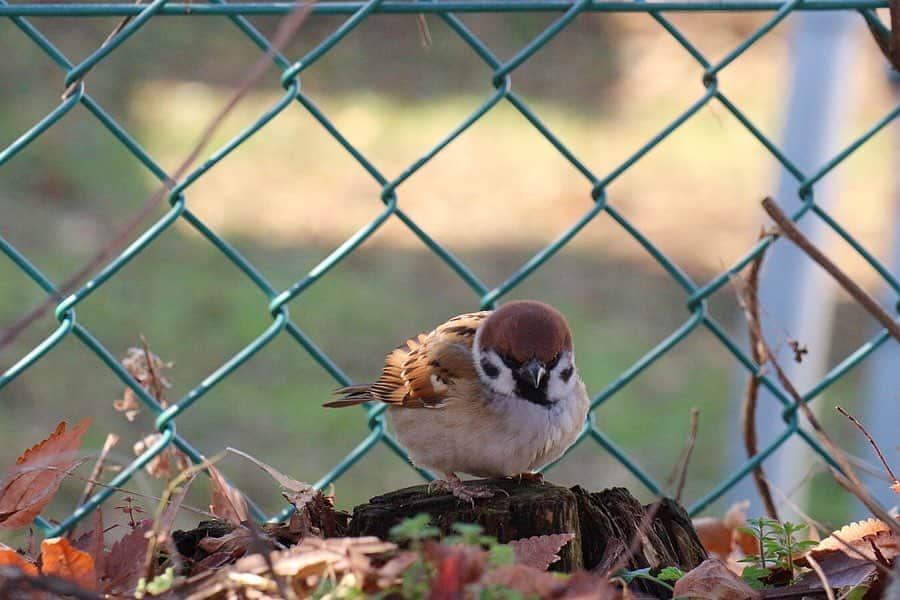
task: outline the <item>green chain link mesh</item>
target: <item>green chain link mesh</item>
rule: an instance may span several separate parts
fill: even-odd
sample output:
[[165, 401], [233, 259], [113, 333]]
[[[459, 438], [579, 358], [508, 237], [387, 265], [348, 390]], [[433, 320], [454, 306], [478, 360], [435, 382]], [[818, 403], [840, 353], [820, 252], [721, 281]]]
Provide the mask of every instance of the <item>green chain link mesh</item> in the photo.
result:
[[[183, 4], [157, 0], [147, 5], [93, 4], [11, 4], [0, 0], [0, 17], [7, 18], [58, 65], [71, 92], [59, 105], [0, 153], [0, 168], [81, 103], [138, 161], [164, 183], [171, 177], [86, 90], [81, 78], [156, 15], [224, 15], [262, 50], [271, 54], [282, 75], [284, 94], [270, 109], [197, 168], [176, 181], [166, 197], [172, 208], [86, 283], [55, 305], [59, 327], [0, 376], [0, 389], [26, 371], [66, 337], [73, 336], [102, 361], [155, 414], [159, 440], [128, 465], [103, 488], [56, 526], [39, 517], [35, 522], [46, 536], [58, 535], [86, 516], [168, 446], [174, 445], [197, 463], [202, 455], [176, 432], [176, 418], [278, 336], [288, 335], [342, 386], [352, 382], [289, 317], [287, 305], [349, 255], [392, 216], [400, 220], [474, 291], [482, 308], [491, 307], [568, 243], [591, 220], [609, 217], [638, 242], [684, 291], [687, 314], [683, 323], [606, 387], [591, 397], [594, 410], [698, 328], [707, 328], [748, 372], [761, 375], [761, 384], [783, 404], [784, 428], [769, 445], [690, 506], [693, 515], [720, 497], [787, 440], [798, 435], [834, 467], [836, 463], [799, 424], [795, 403], [737, 344], [707, 310], [706, 300], [763, 251], [770, 240], [762, 241], [728, 269], [707, 282], [696, 283], [606, 200], [606, 187], [709, 103], [717, 103], [733, 115], [796, 180], [798, 203], [792, 219], [819, 218], [851, 245], [880, 275], [889, 287], [900, 295], [899, 281], [814, 200], [814, 184], [900, 115], [900, 104], [815, 172], [803, 172], [718, 88], [718, 74], [795, 10], [857, 10], [871, 25], [885, 29], [872, 11], [887, 6], [886, 0], [771, 1], [609, 2], [554, 0], [520, 1], [510, 0], [403, 2], [377, 0], [317, 3], [312, 14], [348, 15], [341, 26], [296, 63], [282, 56], [244, 16], [288, 14], [295, 6], [278, 2], [229, 4], [222, 0]], [[381, 187], [382, 212], [338, 247], [304, 277], [283, 291], [273, 288], [262, 273], [188, 209], [185, 191], [222, 159], [295, 103], [318, 121]], [[509, 102], [591, 185], [592, 206], [569, 229], [526, 262], [497, 287], [490, 289], [464, 264], [433, 239], [399, 208], [395, 190], [468, 128], [502, 102]], [[76, 307], [179, 220], [188, 223], [210, 242], [268, 297], [272, 323], [251, 342], [175, 403], [164, 410], [76, 318]], [[387, 179], [301, 90], [299, 76], [370, 15], [378, 12], [410, 15], [429, 12], [444, 21], [484, 63], [494, 90], [472, 114], [394, 179]], [[583, 12], [646, 12], [702, 67], [701, 90], [696, 101], [619, 165], [606, 174], [595, 174], [552, 132], [511, 87], [511, 74]], [[773, 16], [722, 59], [711, 62], [663, 15], [667, 11], [769, 11]], [[453, 14], [463, 12], [518, 12], [560, 12], [560, 16], [508, 61], [503, 62]], [[30, 16], [134, 16], [127, 25], [83, 61], [75, 65], [26, 18]], [[383, 406], [368, 406], [366, 412], [370, 433], [345, 457], [314, 484], [320, 490], [335, 481], [377, 444], [385, 444], [404, 459], [404, 452], [384, 429]], [[667, 491], [588, 419], [577, 442], [592, 440], [623, 464], [654, 495]], [[804, 396], [811, 401], [891, 338], [887, 330], [883, 330], [836, 366]], [[50, 297], [59, 297], [55, 284], [0, 235], [0, 250]], [[287, 509], [272, 519], [281, 519], [290, 514]], [[267, 518], [254, 508], [256, 518]]]

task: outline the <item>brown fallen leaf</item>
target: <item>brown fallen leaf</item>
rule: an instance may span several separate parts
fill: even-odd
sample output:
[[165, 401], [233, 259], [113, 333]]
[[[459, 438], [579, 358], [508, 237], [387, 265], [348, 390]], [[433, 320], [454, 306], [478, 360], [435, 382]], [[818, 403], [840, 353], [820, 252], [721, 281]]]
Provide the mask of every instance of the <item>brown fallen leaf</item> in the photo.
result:
[[[889, 526], [880, 520], [873, 518], [846, 525], [823, 540], [809, 551], [813, 558], [821, 563], [827, 555], [835, 552], [848, 553], [859, 558], [860, 553], [870, 560], [876, 560], [877, 556], [872, 548], [873, 542], [885, 559], [889, 561], [893, 560], [898, 554], [898, 542]], [[796, 562], [806, 567], [805, 558], [800, 558]], [[853, 546], [857, 552], [848, 551], [847, 545]]]
[[533, 567], [542, 571], [546, 571], [549, 565], [561, 559], [557, 552], [576, 536], [571, 533], [535, 536], [512, 541], [507, 544], [514, 549], [517, 564]]
[[240, 525], [229, 533], [219, 537], [204, 537], [197, 542], [197, 546], [209, 554], [224, 553], [234, 558], [240, 557], [246, 554], [251, 545], [258, 541], [258, 536], [254, 534], [251, 530]]
[[[835, 552], [817, 561], [824, 574], [829, 586], [841, 596], [858, 586], [865, 586], [872, 587], [878, 578], [880, 573], [877, 567], [870, 561], [841, 552]], [[794, 597], [799, 598], [814, 594], [820, 594], [825, 590], [823, 580], [814, 572], [810, 571], [802, 575], [795, 584], [777, 589], [786, 597]]]
[[36, 565], [26, 559], [21, 555], [12, 549], [4, 548], [0, 550], [0, 566], [8, 566], [20, 569], [25, 575], [32, 576], [37, 576], [38, 572]]
[[212, 500], [209, 511], [217, 517], [237, 525], [249, 519], [249, 510], [247, 502], [242, 493], [227, 482], [218, 469], [211, 465], [207, 468], [210, 475], [210, 489]]
[[68, 431], [66, 421], [61, 422], [50, 436], [25, 452], [16, 462], [14, 469], [7, 476], [0, 490], [0, 527], [16, 528], [28, 525], [52, 499], [65, 477], [80, 464], [75, 456], [81, 444], [81, 439], [91, 422], [89, 416]]
[[[132, 347], [126, 351], [126, 356], [121, 361], [122, 366], [128, 371], [141, 387], [145, 390], [165, 408], [167, 404], [164, 396], [165, 390], [171, 388], [171, 382], [164, 376], [164, 370], [171, 368], [174, 363], [162, 361], [159, 357], [149, 350], [146, 340], [141, 336], [142, 348]], [[128, 421], [133, 421], [140, 412], [141, 407], [138, 397], [132, 389], [126, 387], [122, 398], [115, 400], [113, 404], [116, 410], [123, 413]]]
[[310, 484], [302, 482], [285, 475], [273, 467], [237, 449], [227, 446], [226, 451], [236, 454], [252, 462], [265, 471], [278, 482], [281, 487], [288, 493], [284, 496], [293, 506], [299, 510], [312, 500], [317, 491]]
[[399, 581], [403, 573], [413, 564], [419, 559], [418, 555], [413, 552], [402, 552], [389, 560], [375, 572], [375, 582], [377, 589], [385, 589], [395, 586]]
[[43, 575], [55, 576], [70, 581], [83, 589], [96, 590], [98, 586], [98, 581], [93, 559], [88, 553], [74, 548], [66, 538], [59, 537], [42, 540], [41, 548], [41, 571]]
[[479, 582], [483, 585], [497, 585], [520, 593], [525, 596], [543, 598], [556, 597], [565, 586], [565, 582], [546, 570], [523, 564], [515, 564], [498, 567], [484, 574]]
[[702, 545], [709, 553], [723, 560], [730, 556], [735, 550], [739, 550], [742, 556], [758, 552], [756, 539], [751, 535], [743, 532], [738, 529], [746, 526], [746, 511], [749, 507], [749, 501], [745, 500], [733, 504], [726, 512], [723, 518], [709, 517], [701, 517], [693, 520], [693, 524]]
[[87, 552], [91, 557], [94, 562], [95, 573], [102, 574], [104, 570], [103, 562], [105, 557], [104, 540], [104, 529], [101, 509], [98, 507], [93, 514], [93, 526], [91, 530], [81, 536], [73, 542], [73, 546], [77, 549]]
[[[156, 478], [161, 479], [170, 479], [177, 473], [184, 471], [190, 467], [190, 462], [186, 455], [176, 448], [170, 446], [150, 460], [144, 468], [147, 473]], [[133, 451], [136, 456], [140, 456], [149, 448], [158, 442], [162, 434], [158, 433], [153, 433], [136, 442], [133, 446]]]
[[129, 594], [133, 592], [139, 579], [144, 573], [144, 561], [153, 524], [152, 519], [144, 519], [138, 523], [136, 527], [116, 542], [106, 554], [104, 560], [104, 571], [101, 578], [101, 587], [104, 592], [112, 594]]
[[674, 585], [673, 596], [678, 597], [682, 596], [706, 600], [761, 600], [761, 595], [726, 567], [722, 561], [716, 558], [709, 558], [679, 579]]
[[564, 590], [559, 598], [574, 600], [627, 600], [635, 596], [627, 587], [621, 590], [617, 588], [610, 582], [609, 578], [597, 572], [577, 571], [566, 580]]

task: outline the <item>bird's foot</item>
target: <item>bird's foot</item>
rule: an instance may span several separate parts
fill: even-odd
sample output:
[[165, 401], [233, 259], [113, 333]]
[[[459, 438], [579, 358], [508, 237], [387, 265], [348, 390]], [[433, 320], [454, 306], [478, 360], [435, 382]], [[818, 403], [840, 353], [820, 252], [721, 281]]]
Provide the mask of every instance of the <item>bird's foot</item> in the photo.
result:
[[428, 484], [427, 491], [431, 494], [445, 492], [449, 492], [455, 497], [468, 503], [474, 507], [475, 500], [479, 498], [490, 498], [496, 496], [498, 492], [508, 495], [504, 490], [492, 486], [482, 485], [467, 485], [463, 482], [454, 474], [447, 474], [446, 479], [439, 479], [432, 481]]
[[524, 472], [510, 477], [515, 480], [520, 484], [524, 481], [539, 483], [543, 483], [544, 479], [543, 474], [539, 472]]

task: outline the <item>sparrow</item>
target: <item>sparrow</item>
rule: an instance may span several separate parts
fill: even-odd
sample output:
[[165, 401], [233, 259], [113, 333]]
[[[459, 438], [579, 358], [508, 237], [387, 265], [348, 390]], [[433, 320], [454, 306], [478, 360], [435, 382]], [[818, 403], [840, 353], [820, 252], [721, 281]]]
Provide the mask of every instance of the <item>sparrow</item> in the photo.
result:
[[350, 386], [335, 390], [341, 397], [323, 405], [335, 408], [370, 402], [384, 402], [392, 431], [415, 465], [444, 475], [429, 488], [445, 490], [465, 501], [494, 495], [489, 488], [464, 486], [456, 473], [492, 478], [515, 476], [534, 478], [534, 472], [560, 458], [578, 437], [586, 418], [590, 401], [583, 382], [577, 372], [571, 333], [563, 316], [554, 308], [538, 301], [512, 301], [495, 310], [461, 314], [395, 348], [386, 357], [382, 373], [374, 383]]

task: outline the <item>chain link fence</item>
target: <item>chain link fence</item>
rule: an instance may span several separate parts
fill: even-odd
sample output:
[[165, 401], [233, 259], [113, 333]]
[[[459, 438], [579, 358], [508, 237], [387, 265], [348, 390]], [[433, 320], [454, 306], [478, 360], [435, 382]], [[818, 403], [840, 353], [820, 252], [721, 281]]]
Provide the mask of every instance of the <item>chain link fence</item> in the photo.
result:
[[[390, 218], [399, 220], [470, 288], [480, 308], [493, 307], [595, 219], [609, 219], [643, 248], [683, 290], [685, 314], [683, 323], [606, 387], [592, 392], [592, 412], [615, 396], [618, 391], [698, 328], [707, 328], [746, 371], [760, 376], [762, 385], [783, 403], [783, 429], [770, 444], [689, 507], [693, 515], [715, 501], [790, 438], [801, 437], [832, 466], [835, 462], [800, 425], [795, 403], [709, 312], [706, 300], [766, 249], [771, 239], [763, 240], [729, 268], [707, 281], [694, 281], [606, 199], [608, 186], [705, 106], [716, 103], [732, 115], [797, 180], [794, 220], [821, 219], [856, 251], [896, 294], [900, 294], [900, 281], [815, 201], [816, 185], [841, 162], [900, 115], [900, 104], [825, 164], [811, 173], [800, 170], [719, 87], [719, 74], [793, 12], [805, 10], [857, 11], [873, 26], [886, 31], [872, 11], [886, 5], [886, 0], [772, 1], [613, 2], [542, 0], [524, 2], [507, 0], [410, 2], [376, 0], [318, 3], [310, 7], [311, 18], [321, 15], [346, 16], [342, 24], [298, 61], [284, 57], [246, 17], [254, 15], [287, 15], [295, 6], [287, 3], [178, 3], [156, 0], [148, 4], [13, 4], [0, 0], [0, 18], [9, 19], [24, 36], [22, 43], [34, 43], [58, 65], [62, 87], [67, 90], [58, 106], [0, 152], [0, 169], [14, 169], [14, 157], [81, 104], [141, 165], [167, 186], [168, 213], [140, 233], [80, 287], [64, 294], [29, 258], [0, 235], [0, 250], [54, 302], [58, 328], [0, 375], [0, 390], [31, 367], [66, 338], [75, 338], [109, 368], [110, 376], [119, 378], [156, 415], [155, 426], [162, 436], [100, 490], [57, 525], [38, 517], [37, 524], [47, 537], [67, 530], [104, 501], [161, 452], [174, 445], [197, 463], [203, 456], [175, 430], [179, 415], [202, 403], [206, 394], [281, 335], [294, 340], [341, 386], [353, 382], [288, 315], [289, 305], [355, 250]], [[273, 287], [261, 271], [191, 211], [188, 196], [191, 186], [283, 111], [304, 110], [322, 125], [380, 187], [383, 210], [287, 290]], [[589, 208], [565, 232], [513, 272], [499, 286], [489, 287], [465, 264], [424, 231], [400, 206], [397, 189], [450, 143], [501, 103], [508, 103], [571, 164], [573, 177], [584, 178], [591, 187]], [[76, 317], [77, 307], [179, 221], [188, 224], [216, 248], [267, 297], [271, 323], [255, 339], [166, 409], [140, 386], [105, 346]], [[192, 171], [176, 175], [167, 172], [88, 92], [84, 77], [152, 19], [163, 15], [188, 15], [199, 20], [210, 17], [227, 18], [263, 52], [268, 53], [281, 73], [284, 92], [279, 101]], [[405, 14], [411, 19], [424, 12], [445, 22], [484, 64], [484, 77], [493, 87], [476, 110], [395, 178], [386, 177], [376, 166], [376, 157], [365, 156], [301, 89], [302, 74], [373, 13]], [[697, 100], [622, 162], [607, 172], [593, 172], [512, 88], [512, 75], [542, 47], [585, 12], [640, 12], [654, 19], [698, 65]], [[672, 11], [764, 11], [771, 14], [764, 24], [718, 61], [708, 57], [665, 16]], [[456, 13], [535, 12], [558, 13], [554, 21], [510, 59], [503, 61], [457, 17]], [[105, 43], [81, 62], [73, 62], [28, 19], [47, 16], [131, 16]], [[382, 406], [366, 406], [364, 416], [371, 431], [348, 455], [314, 483], [320, 489], [334, 482], [377, 444], [384, 444], [405, 460], [404, 452], [385, 429]], [[589, 419], [577, 443], [594, 443], [617, 460], [655, 495], [668, 491]], [[827, 373], [804, 397], [811, 401], [891, 338], [885, 328]], [[254, 507], [257, 518], [270, 518]], [[271, 518], [282, 519], [288, 510]]]

